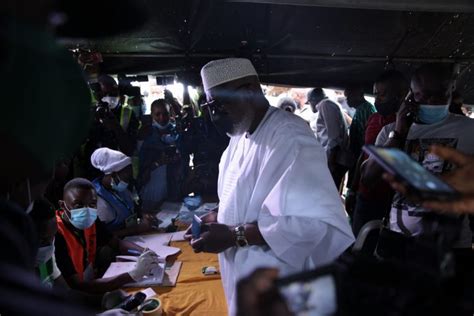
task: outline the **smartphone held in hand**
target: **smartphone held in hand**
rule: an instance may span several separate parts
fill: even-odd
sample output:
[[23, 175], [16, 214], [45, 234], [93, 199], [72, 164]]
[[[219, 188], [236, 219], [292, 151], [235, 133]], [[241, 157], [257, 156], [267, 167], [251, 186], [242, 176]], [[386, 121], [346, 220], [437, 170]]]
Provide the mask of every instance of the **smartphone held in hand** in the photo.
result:
[[200, 238], [201, 231], [201, 227], [202, 221], [197, 215], [194, 215], [193, 218], [191, 230], [193, 238], [193, 239], [197, 239]]
[[459, 193], [442, 180], [430, 172], [400, 149], [394, 148], [386, 148], [369, 145], [363, 147], [363, 150], [379, 163], [381, 167], [385, 169], [389, 173], [395, 176], [400, 181], [407, 186], [408, 194], [421, 201], [428, 200], [449, 201], [459, 197]]

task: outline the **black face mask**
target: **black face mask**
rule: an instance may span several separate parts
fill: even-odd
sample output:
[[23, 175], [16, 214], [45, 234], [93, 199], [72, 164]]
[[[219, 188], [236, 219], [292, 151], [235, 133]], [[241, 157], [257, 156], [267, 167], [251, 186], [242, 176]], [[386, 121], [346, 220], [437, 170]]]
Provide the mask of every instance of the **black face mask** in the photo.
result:
[[375, 102], [375, 106], [377, 110], [377, 112], [384, 116], [387, 116], [393, 114], [397, 112], [401, 103], [398, 99], [392, 98], [388, 101], [384, 102]]
[[230, 118], [228, 114], [224, 112], [220, 112], [222, 113], [214, 114], [210, 114], [210, 117], [213, 124], [216, 128], [219, 133], [223, 136], [226, 136], [232, 132], [233, 127], [233, 123]]
[[231, 133], [234, 125], [227, 112], [222, 108], [222, 104], [215, 100], [202, 105], [206, 106], [210, 117], [211, 121], [217, 130], [222, 136], [226, 136]]

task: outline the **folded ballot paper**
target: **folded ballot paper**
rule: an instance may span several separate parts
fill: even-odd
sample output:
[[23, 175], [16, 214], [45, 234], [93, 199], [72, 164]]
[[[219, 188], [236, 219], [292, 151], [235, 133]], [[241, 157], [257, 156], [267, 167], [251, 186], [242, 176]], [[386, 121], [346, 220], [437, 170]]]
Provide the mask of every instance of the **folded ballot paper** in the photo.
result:
[[129, 236], [124, 238], [124, 240], [132, 242], [144, 248], [147, 248], [154, 251], [158, 255], [160, 259], [165, 259], [169, 256], [174, 255], [180, 252], [179, 248], [169, 246], [171, 240], [180, 240], [182, 233], [167, 233], [165, 234], [155, 234], [135, 236]]
[[[161, 263], [160, 262], [158, 267], [151, 271], [150, 275], [146, 276], [141, 280], [136, 282], [125, 284], [124, 287], [139, 287], [160, 286], [171, 287], [176, 285], [177, 279], [181, 268], [182, 262], [177, 261], [171, 264]], [[125, 273], [129, 272], [133, 270], [137, 262], [113, 262], [109, 267], [103, 276], [103, 278], [107, 278], [116, 276]]]

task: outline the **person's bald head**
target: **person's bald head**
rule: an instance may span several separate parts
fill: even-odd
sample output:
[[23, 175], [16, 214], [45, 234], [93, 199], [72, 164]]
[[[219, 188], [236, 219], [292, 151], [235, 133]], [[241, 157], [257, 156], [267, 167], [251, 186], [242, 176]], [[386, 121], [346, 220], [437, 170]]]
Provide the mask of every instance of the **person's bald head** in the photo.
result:
[[433, 105], [445, 105], [450, 103], [452, 92], [454, 85], [453, 72], [453, 68], [451, 65], [439, 64], [431, 64], [433, 63], [423, 65], [415, 71], [411, 81], [411, 88], [415, 101], [422, 104]]

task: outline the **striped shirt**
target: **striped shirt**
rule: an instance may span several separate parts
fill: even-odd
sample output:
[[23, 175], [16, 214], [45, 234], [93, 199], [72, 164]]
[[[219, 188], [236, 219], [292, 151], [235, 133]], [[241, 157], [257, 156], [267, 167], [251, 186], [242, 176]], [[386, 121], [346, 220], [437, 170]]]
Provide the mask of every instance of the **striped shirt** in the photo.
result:
[[351, 150], [357, 158], [360, 155], [361, 149], [365, 142], [365, 132], [368, 120], [371, 115], [376, 112], [374, 105], [366, 101], [360, 105], [356, 109], [356, 111], [350, 127], [350, 144]]

